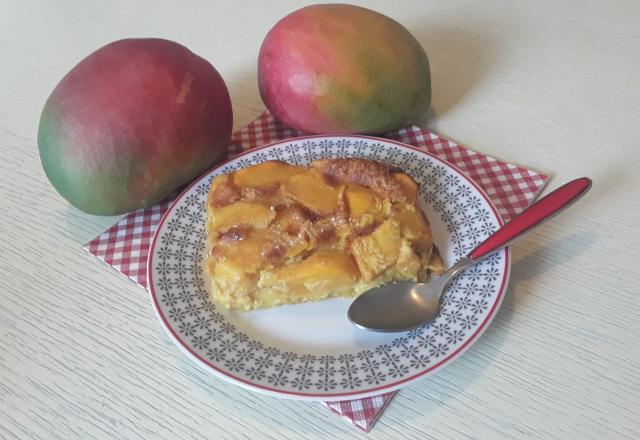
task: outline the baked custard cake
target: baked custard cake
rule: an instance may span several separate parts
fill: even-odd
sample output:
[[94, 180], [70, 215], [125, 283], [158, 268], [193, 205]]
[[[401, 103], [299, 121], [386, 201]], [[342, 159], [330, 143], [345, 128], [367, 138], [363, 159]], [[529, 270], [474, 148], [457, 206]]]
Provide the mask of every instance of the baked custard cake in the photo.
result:
[[229, 309], [248, 310], [322, 299], [334, 296], [354, 297], [376, 286], [393, 281], [427, 279], [429, 272], [442, 273], [443, 265], [433, 241], [429, 223], [418, 204], [418, 186], [410, 176], [385, 164], [365, 159], [316, 160], [307, 168], [276, 161], [269, 161], [228, 174], [218, 176], [213, 180], [207, 203], [207, 218], [208, 250], [205, 270], [211, 277], [211, 295], [215, 301]]

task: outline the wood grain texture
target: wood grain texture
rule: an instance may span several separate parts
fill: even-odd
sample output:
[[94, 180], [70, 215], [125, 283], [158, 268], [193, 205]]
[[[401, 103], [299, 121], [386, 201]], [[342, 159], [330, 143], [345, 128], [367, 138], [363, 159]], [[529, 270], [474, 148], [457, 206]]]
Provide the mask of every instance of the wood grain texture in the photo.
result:
[[146, 294], [84, 253], [79, 246], [116, 220], [90, 216], [69, 207], [54, 191], [41, 170], [36, 144], [37, 118], [49, 93], [65, 72], [84, 56], [109, 41], [128, 36], [156, 36], [177, 40], [211, 61], [225, 78], [232, 97], [236, 129], [246, 124], [263, 110], [256, 84], [256, 59], [260, 43], [271, 24], [301, 3], [290, 0], [271, 2], [130, 2], [6, 0], [0, 3], [0, 280], [0, 439], [184, 439], [223, 438], [314, 439], [318, 438], [425, 439], [640, 439], [640, 293], [638, 288], [640, 249], [637, 219], [640, 214], [638, 166], [640, 159], [640, 61], [637, 45], [640, 40], [640, 4], [636, 1], [463, 1], [407, 0], [358, 2], [398, 19], [415, 34], [429, 54], [433, 75], [434, 109], [421, 121], [436, 132], [485, 153], [554, 175], [550, 188], [582, 174], [594, 179], [594, 189], [582, 201], [515, 246], [512, 276], [506, 302], [489, 330], [471, 350], [439, 373], [398, 394], [372, 432], [365, 436], [317, 404], [273, 399], [242, 390], [210, 376], [190, 363], [162, 332]]

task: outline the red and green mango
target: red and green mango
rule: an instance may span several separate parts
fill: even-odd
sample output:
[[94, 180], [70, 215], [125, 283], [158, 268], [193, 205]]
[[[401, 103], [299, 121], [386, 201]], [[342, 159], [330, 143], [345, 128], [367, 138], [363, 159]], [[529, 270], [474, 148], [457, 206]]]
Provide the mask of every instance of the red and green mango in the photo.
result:
[[259, 89], [266, 106], [279, 119], [291, 127], [309, 133], [377, 134], [396, 129], [408, 124], [428, 109], [431, 98], [430, 73], [426, 53], [409, 31], [391, 18], [365, 8], [341, 4], [325, 4], [302, 8], [284, 17], [268, 33], [260, 49], [258, 65]]
[[196, 177], [224, 156], [232, 128], [232, 112], [229, 94], [223, 79], [211, 64], [178, 43], [161, 39], [125, 39], [108, 44], [88, 56], [72, 69], [53, 90], [42, 111], [38, 133], [38, 145], [44, 171], [56, 190], [72, 204], [85, 212], [102, 215], [120, 214], [157, 203], [178, 187]]

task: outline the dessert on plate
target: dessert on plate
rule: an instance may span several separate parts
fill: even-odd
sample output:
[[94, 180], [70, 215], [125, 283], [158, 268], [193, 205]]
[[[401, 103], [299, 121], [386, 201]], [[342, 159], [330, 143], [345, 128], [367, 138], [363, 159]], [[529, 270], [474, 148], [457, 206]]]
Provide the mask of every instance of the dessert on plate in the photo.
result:
[[208, 240], [205, 268], [211, 279], [211, 295], [216, 302], [229, 309], [248, 310], [323, 299], [335, 296], [354, 297], [378, 285], [401, 280], [426, 280], [430, 273], [442, 273], [443, 264], [433, 240], [429, 223], [418, 202], [418, 185], [410, 176], [384, 163], [359, 158], [318, 160], [304, 168], [277, 161], [269, 161], [217, 177], [213, 180], [208, 199], [206, 229]]

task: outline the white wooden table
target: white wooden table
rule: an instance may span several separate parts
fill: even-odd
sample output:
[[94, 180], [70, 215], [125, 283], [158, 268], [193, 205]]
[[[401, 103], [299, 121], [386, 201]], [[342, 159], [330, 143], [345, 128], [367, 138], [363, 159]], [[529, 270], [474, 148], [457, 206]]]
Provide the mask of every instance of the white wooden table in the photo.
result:
[[236, 129], [245, 125], [263, 110], [256, 84], [256, 56], [267, 29], [300, 3], [295, 1], [262, 2], [132, 2], [3, 0], [0, 4], [0, 416], [0, 439], [19, 439], [379, 438], [597, 439], [640, 438], [640, 271], [639, 196], [640, 126], [640, 3], [636, 1], [471, 1], [404, 0], [365, 2], [368, 6], [394, 17], [414, 32], [429, 54], [433, 75], [433, 117], [423, 122], [436, 132], [485, 153], [554, 175], [550, 187], [584, 174], [593, 178], [595, 185], [586, 199], [515, 246], [512, 276], [507, 298], [494, 324], [470, 351], [439, 373], [398, 394], [373, 431], [366, 437], [319, 405], [258, 396], [218, 380], [195, 367], [167, 339], [156, 320], [147, 295], [85, 254], [79, 246], [114, 222], [115, 218], [91, 217], [71, 208], [52, 188], [41, 169], [35, 140], [41, 106], [59, 79], [84, 56], [109, 41], [130, 36], [156, 36], [177, 40], [211, 61], [226, 79], [232, 97]]

